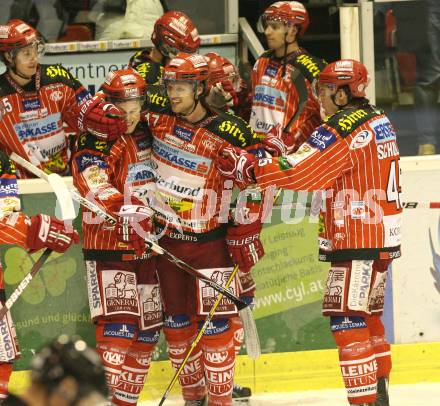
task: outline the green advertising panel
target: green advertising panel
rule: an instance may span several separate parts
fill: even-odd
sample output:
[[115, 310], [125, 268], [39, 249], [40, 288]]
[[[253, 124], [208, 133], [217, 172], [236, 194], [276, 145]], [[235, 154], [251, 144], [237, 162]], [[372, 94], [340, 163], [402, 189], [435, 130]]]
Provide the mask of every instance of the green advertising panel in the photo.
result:
[[[321, 302], [328, 265], [317, 262], [317, 218], [306, 216], [294, 219], [293, 224], [286, 224], [281, 221], [282, 214], [274, 212], [271, 223], [264, 226], [262, 239], [266, 254], [253, 271], [257, 286], [256, 303], [254, 313], [264, 353], [330, 348], [334, 346], [328, 327], [328, 320], [320, 315]], [[80, 246], [75, 246], [63, 255], [52, 253], [49, 259], [13, 307], [12, 315], [15, 322], [22, 354], [21, 360], [14, 365], [15, 370], [25, 370], [33, 354], [47, 342], [61, 333], [81, 335], [90, 345], [94, 345], [94, 329], [89, 316], [85, 269]], [[3, 246], [2, 253], [6, 291], [8, 295], [16, 288], [41, 253], [29, 254], [22, 248], [13, 246]], [[23, 195], [23, 210], [30, 215], [41, 213], [54, 214], [55, 198], [53, 194]], [[166, 354], [163, 339], [156, 352], [155, 359], [166, 359]], [[80, 230], [78, 217], [73, 225]]]

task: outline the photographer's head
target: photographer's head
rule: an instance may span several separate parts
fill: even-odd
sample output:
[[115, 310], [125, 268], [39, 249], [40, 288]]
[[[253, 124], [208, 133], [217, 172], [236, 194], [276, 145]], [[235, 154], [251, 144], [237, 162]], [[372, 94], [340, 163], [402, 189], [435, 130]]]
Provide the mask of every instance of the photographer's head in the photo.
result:
[[70, 338], [66, 335], [61, 336], [40, 350], [31, 361], [31, 386], [22, 397], [28, 406], [82, 406], [103, 405], [107, 404], [108, 391], [104, 371], [99, 357], [82, 339]]

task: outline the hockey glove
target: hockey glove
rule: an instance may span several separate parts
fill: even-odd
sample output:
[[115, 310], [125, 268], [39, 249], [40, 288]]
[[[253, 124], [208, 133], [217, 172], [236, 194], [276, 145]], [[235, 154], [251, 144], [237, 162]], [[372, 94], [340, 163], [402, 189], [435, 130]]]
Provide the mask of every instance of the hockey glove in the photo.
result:
[[150, 238], [153, 228], [152, 217], [153, 213], [152, 209], [140, 204], [132, 204], [130, 205], [123, 205], [117, 213], [117, 218], [118, 222], [116, 227], [117, 237], [118, 240], [127, 244], [131, 244], [137, 256], [141, 257], [144, 252], [148, 249], [148, 245], [145, 241], [145, 238]]
[[253, 154], [234, 146], [229, 145], [220, 149], [219, 154], [216, 160], [216, 164], [219, 171], [223, 176], [229, 179], [233, 179], [245, 185], [252, 184], [256, 182], [254, 174], [254, 164], [257, 158]]
[[266, 136], [262, 141], [263, 146], [265, 150], [275, 157], [289, 154], [293, 151], [295, 144], [295, 137], [291, 134], [287, 132], [280, 131], [280, 124], [277, 124], [268, 132]]
[[264, 249], [260, 240], [260, 235], [262, 228], [262, 223], [259, 221], [248, 224], [242, 224], [231, 226], [227, 229], [226, 241], [230, 255], [234, 263], [238, 265], [241, 272], [249, 272], [252, 266], [254, 266], [264, 255]]
[[105, 100], [101, 94], [98, 94], [83, 102], [80, 108], [78, 119], [78, 128], [82, 131], [86, 131], [94, 135], [100, 139], [109, 141], [114, 140], [125, 133], [127, 129], [124, 113], [113, 104], [105, 101]]
[[65, 225], [62, 221], [44, 214], [40, 214], [30, 218], [30, 225], [28, 230], [27, 243], [28, 248], [33, 252], [37, 251], [43, 248], [49, 248], [54, 251], [61, 253], [63, 253], [73, 244], [79, 243], [79, 235], [72, 227], [70, 230], [66, 229]]

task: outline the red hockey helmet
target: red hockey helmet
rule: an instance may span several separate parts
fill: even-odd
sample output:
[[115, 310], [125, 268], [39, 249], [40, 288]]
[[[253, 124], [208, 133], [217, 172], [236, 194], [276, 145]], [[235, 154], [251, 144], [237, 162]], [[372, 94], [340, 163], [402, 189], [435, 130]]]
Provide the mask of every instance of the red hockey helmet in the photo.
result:
[[201, 41], [197, 29], [191, 20], [185, 13], [178, 11], [168, 11], [159, 18], [155, 23], [151, 39], [154, 45], [160, 50], [162, 54], [168, 57], [170, 53], [170, 51], [175, 54], [179, 52], [194, 53], [198, 51]]
[[190, 54], [181, 52], [165, 66], [163, 78], [164, 81], [179, 81], [202, 82], [208, 81], [209, 76], [209, 70], [207, 61], [205, 57], [199, 54]]
[[320, 74], [318, 83], [318, 87], [324, 84], [328, 84], [335, 85], [337, 89], [346, 84], [349, 88], [352, 96], [359, 98], [366, 96], [365, 90], [369, 82], [369, 78], [367, 69], [361, 62], [350, 59], [344, 59], [328, 64]]
[[37, 42], [38, 40], [37, 35], [37, 31], [33, 28], [21, 20], [15, 19], [10, 21], [5, 25], [0, 25], [0, 52], [9, 52], [17, 49], [22, 48]]
[[278, 21], [287, 24], [292, 24], [299, 27], [299, 35], [304, 35], [309, 25], [309, 16], [306, 9], [302, 3], [295, 1], [277, 1], [265, 10], [261, 18], [262, 27], [266, 27], [267, 21]]
[[127, 69], [117, 70], [109, 72], [101, 88], [106, 97], [113, 101], [124, 101], [138, 99], [142, 100], [145, 96], [146, 92], [146, 84], [144, 80], [134, 69], [129, 68]]
[[215, 85], [215, 84], [224, 80], [232, 80], [237, 74], [235, 66], [226, 58], [221, 56], [215, 52], [211, 52], [204, 55], [207, 60], [209, 69], [208, 89], [209, 88]]

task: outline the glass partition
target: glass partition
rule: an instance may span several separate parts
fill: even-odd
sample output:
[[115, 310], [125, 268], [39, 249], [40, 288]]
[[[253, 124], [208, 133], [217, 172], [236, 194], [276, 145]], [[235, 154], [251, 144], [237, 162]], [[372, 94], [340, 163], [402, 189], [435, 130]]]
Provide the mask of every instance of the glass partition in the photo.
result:
[[392, 1], [374, 1], [375, 67], [376, 105], [385, 109], [396, 128], [399, 135], [399, 146], [401, 155], [426, 155], [440, 152], [439, 92], [440, 80], [440, 0], [420, 0]]

